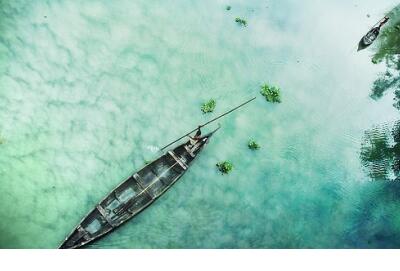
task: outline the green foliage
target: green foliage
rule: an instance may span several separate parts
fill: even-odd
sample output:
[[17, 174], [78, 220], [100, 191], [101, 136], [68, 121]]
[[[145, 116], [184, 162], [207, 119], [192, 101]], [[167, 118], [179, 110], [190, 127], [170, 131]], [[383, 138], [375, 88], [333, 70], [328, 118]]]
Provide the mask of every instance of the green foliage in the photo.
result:
[[255, 141], [253, 140], [249, 140], [248, 144], [248, 148], [252, 150], [256, 150], [260, 149], [260, 145]]
[[281, 103], [280, 90], [278, 87], [272, 86], [267, 85], [269, 84], [265, 84], [261, 86], [261, 92], [260, 90], [261, 95], [263, 95], [268, 102], [277, 103]]
[[398, 109], [400, 109], [400, 4], [387, 15], [391, 18], [390, 19], [386, 26], [382, 30], [380, 35], [378, 36], [376, 52], [371, 60], [375, 64], [380, 63], [383, 61], [386, 63], [387, 69], [385, 73], [383, 73], [374, 81], [370, 97], [374, 99], [380, 99], [388, 90], [393, 90], [395, 95], [395, 101], [394, 106]]
[[0, 145], [4, 143], [5, 141], [5, 140], [1, 135], [0, 133]]
[[210, 99], [208, 102], [204, 103], [201, 107], [201, 111], [204, 113], [209, 113], [213, 112], [216, 106], [216, 101], [214, 99]]
[[219, 171], [223, 174], [228, 174], [233, 168], [233, 164], [231, 162], [227, 161], [222, 161], [224, 162], [220, 162], [216, 164], [217, 167]]
[[242, 26], [245, 26], [243, 27], [247, 26], [247, 21], [239, 17], [237, 17], [236, 19], [235, 17], [235, 22]]
[[229, 10], [227, 11], [231, 10], [231, 6], [227, 5], [229, 6], [226, 6], [226, 10]]

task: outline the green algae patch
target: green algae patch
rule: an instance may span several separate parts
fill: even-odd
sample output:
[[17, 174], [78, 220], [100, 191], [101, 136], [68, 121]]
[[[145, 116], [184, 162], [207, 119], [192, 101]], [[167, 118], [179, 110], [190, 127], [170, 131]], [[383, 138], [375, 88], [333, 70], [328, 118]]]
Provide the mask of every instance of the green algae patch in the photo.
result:
[[236, 19], [235, 17], [235, 22], [239, 24], [241, 26], [247, 27], [245, 26], [247, 26], [247, 22], [246, 20], [239, 17], [237, 17]]
[[248, 144], [248, 148], [251, 150], [256, 150], [260, 149], [261, 146], [254, 140], [249, 140]]
[[0, 135], [0, 145], [5, 143], [5, 139], [1, 136], [1, 133]]
[[231, 162], [227, 161], [222, 161], [224, 162], [220, 162], [216, 164], [217, 167], [219, 171], [223, 174], [227, 174], [231, 171], [233, 170], [233, 164]]
[[226, 6], [226, 10], [228, 11], [231, 10], [231, 6], [227, 5], [229, 6]]
[[201, 111], [204, 113], [209, 113], [213, 112], [216, 106], [216, 101], [214, 99], [210, 99], [210, 100], [201, 105]]
[[264, 96], [267, 101], [273, 103], [281, 103], [281, 92], [279, 88], [274, 86], [271, 86], [267, 84], [265, 84], [261, 86], [261, 90], [260, 92], [262, 96]]

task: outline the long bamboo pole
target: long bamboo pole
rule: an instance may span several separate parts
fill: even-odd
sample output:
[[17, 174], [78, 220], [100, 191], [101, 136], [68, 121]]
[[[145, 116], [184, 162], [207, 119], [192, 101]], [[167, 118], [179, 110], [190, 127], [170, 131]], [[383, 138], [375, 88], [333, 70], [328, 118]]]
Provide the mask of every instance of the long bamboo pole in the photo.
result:
[[166, 148], [182, 139], [187, 136], [199, 129], [219, 119], [243, 106], [256, 99], [256, 97], [254, 97], [226, 112], [211, 120], [206, 122], [206, 123], [200, 125], [196, 128], [187, 133], [179, 138], [170, 143], [166, 145], [162, 148], [159, 150], [163, 150]]

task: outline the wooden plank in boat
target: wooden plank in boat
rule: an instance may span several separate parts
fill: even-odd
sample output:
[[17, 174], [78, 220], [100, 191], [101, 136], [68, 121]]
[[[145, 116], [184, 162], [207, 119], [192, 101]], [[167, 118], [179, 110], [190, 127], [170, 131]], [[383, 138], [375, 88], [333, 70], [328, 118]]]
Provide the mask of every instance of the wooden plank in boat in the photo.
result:
[[190, 156], [194, 158], [195, 156], [191, 150], [189, 149], [187, 145], [184, 146], [184, 147], [186, 151], [190, 154]]
[[89, 235], [85, 229], [84, 230], [80, 224], [77, 228], [78, 231], [80, 236], [82, 236], [85, 240], [89, 240], [90, 239]]
[[113, 227], [117, 226], [118, 224], [111, 220], [107, 215], [105, 210], [101, 205], [97, 205], [96, 207], [97, 209], [109, 225]]
[[182, 160], [177, 157], [173, 151], [168, 151], [168, 155], [169, 153], [179, 165], [185, 170], [189, 167], [182, 161]]
[[142, 190], [142, 191], [148, 195], [153, 199], [155, 198], [148, 192], [146, 187], [143, 186], [143, 182], [144, 183], [140, 175], [136, 173], [132, 175], [134, 176], [133, 177], [137, 182], [139, 186]]

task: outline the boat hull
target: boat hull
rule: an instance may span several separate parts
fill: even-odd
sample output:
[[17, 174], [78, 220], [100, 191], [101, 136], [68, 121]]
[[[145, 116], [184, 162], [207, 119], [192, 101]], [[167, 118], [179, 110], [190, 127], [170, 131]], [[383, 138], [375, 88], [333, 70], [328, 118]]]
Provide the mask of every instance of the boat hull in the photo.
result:
[[203, 137], [194, 143], [189, 141], [174, 148], [136, 172], [118, 186], [109, 194], [86, 216], [81, 221], [78, 225], [64, 241], [59, 248], [63, 249], [78, 248], [88, 244], [98, 239], [117, 228], [122, 224], [131, 219], [150, 205], [170, 188], [175, 182], [181, 178], [198, 155], [207, 143], [212, 133]]
[[380, 32], [380, 31], [379, 27], [374, 27], [376, 28], [371, 29], [367, 34], [363, 36], [358, 45], [358, 51], [362, 50], [370, 46], [377, 38]]

